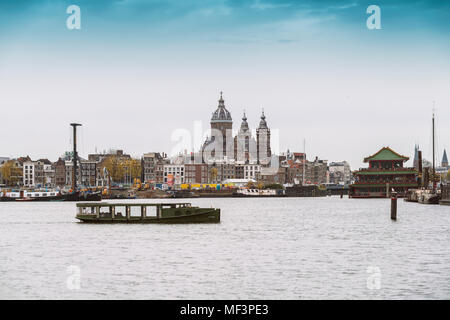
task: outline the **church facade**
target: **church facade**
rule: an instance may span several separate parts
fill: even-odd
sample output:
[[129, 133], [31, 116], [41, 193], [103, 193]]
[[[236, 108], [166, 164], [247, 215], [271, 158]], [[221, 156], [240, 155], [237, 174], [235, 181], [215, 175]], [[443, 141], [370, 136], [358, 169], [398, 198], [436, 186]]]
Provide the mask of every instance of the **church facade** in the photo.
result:
[[210, 123], [211, 127], [211, 137], [207, 138], [202, 147], [202, 161], [205, 163], [233, 163], [269, 165], [271, 156], [270, 137], [270, 129], [267, 124], [265, 115], [263, 110], [259, 125], [256, 130], [256, 135], [253, 134], [249, 126], [245, 112], [244, 112], [241, 124], [237, 134], [233, 136], [233, 122], [231, 114], [226, 107], [221, 91], [219, 102], [217, 109], [213, 112]]

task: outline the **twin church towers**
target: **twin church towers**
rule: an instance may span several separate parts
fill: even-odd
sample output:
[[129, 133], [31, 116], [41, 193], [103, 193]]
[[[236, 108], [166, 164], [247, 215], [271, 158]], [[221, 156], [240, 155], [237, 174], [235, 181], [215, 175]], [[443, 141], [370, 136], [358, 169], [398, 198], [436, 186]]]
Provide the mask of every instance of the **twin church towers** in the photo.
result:
[[202, 147], [203, 161], [207, 163], [220, 162], [227, 162], [234, 161], [238, 163], [252, 163], [264, 165], [269, 164], [271, 156], [270, 137], [270, 132], [263, 110], [260, 120], [259, 125], [256, 130], [256, 138], [252, 133], [249, 127], [246, 116], [244, 111], [241, 125], [237, 135], [233, 136], [233, 123], [231, 113], [227, 110], [221, 91], [218, 107], [212, 115], [211, 122], [211, 137], [207, 138]]

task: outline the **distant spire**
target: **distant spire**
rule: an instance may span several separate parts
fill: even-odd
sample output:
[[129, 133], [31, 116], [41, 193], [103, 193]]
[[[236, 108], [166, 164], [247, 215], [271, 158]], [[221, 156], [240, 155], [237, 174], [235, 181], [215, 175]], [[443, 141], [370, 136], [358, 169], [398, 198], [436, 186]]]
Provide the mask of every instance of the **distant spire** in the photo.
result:
[[267, 123], [265, 119], [266, 119], [264, 112], [264, 109], [262, 109], [261, 121], [260, 122], [258, 129], [268, 129]]
[[247, 132], [249, 129], [248, 122], [247, 124], [247, 119], [246, 114], [244, 109], [244, 111], [242, 121], [240, 129], [240, 132]]
[[444, 151], [441, 165], [443, 166], [441, 167], [448, 167], [448, 160], [446, 151], [444, 148]]

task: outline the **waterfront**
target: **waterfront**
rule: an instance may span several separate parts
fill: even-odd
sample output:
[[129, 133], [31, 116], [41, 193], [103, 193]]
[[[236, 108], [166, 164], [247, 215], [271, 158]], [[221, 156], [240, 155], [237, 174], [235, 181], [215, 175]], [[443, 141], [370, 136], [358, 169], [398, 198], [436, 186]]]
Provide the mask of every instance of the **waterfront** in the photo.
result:
[[[207, 225], [91, 225], [78, 223], [75, 218], [75, 203], [1, 203], [0, 211], [0, 298], [7, 299], [233, 299], [357, 299], [406, 299], [450, 299], [450, 212], [447, 206], [428, 206], [398, 201], [398, 221], [390, 221], [390, 199], [371, 199], [363, 200], [334, 197], [321, 198], [203, 199], [186, 199], [194, 205], [222, 208], [221, 224]], [[72, 266], [80, 267], [82, 288], [73, 290], [67, 288], [68, 269]], [[380, 289], [368, 288], [368, 267], [380, 269]], [[175, 199], [148, 202], [181, 202]]]

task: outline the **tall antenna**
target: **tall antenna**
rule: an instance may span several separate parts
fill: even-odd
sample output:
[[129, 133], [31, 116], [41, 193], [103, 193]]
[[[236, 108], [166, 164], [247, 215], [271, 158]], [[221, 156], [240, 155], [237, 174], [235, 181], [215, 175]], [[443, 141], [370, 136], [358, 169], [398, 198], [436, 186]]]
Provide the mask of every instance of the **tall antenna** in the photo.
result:
[[433, 161], [432, 159], [433, 167], [432, 171], [433, 173], [433, 192], [435, 192], [436, 188], [435, 169], [435, 101], [433, 101], [433, 106], [432, 125], [432, 139], [433, 157]]
[[82, 126], [80, 125], [82, 124], [74, 123], [69, 124], [73, 127], [73, 164], [72, 183], [72, 188], [73, 192], [76, 192], [77, 184], [77, 161], [78, 159], [77, 146], [76, 131], [78, 126]]

